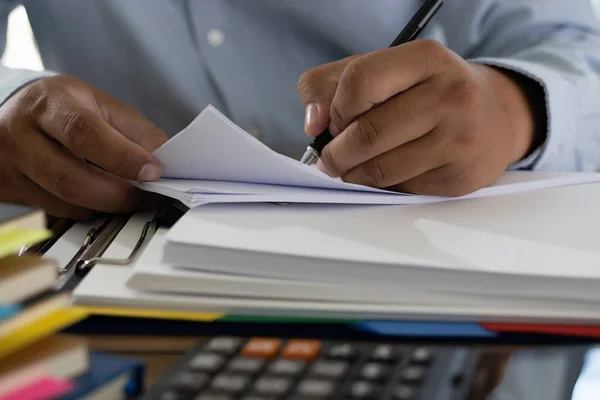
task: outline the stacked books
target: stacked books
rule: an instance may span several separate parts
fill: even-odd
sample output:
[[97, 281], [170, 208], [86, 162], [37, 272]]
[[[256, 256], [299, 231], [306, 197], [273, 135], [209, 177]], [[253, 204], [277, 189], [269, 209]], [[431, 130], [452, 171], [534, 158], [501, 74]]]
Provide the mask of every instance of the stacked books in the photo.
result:
[[133, 360], [90, 352], [84, 338], [59, 333], [62, 329], [85, 318], [85, 311], [71, 306], [72, 302], [70, 293], [55, 290], [59, 268], [53, 260], [26, 253], [27, 248], [49, 238], [51, 234], [46, 228], [45, 216], [42, 211], [18, 205], [4, 204], [0, 206], [0, 400], [25, 399], [81, 399], [90, 395], [116, 399], [129, 397], [123, 388], [127, 385], [130, 392], [141, 390], [142, 365]]

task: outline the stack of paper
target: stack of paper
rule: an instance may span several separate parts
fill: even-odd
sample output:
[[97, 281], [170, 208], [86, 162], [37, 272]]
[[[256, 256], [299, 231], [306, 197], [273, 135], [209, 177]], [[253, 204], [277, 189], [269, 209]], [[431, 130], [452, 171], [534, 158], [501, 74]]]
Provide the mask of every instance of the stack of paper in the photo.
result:
[[[210, 105], [187, 127], [156, 151], [154, 155], [163, 165], [163, 178], [156, 182], [137, 184], [143, 189], [165, 195], [178, 200], [189, 208], [210, 203], [241, 203], [274, 202], [360, 204], [413, 204], [437, 202], [449, 200], [443, 197], [411, 195], [347, 183], [340, 180], [331, 178], [312, 167], [273, 151], [230, 121]], [[494, 185], [464, 197], [473, 198], [526, 191], [537, 189], [600, 181], [600, 174], [534, 174], [526, 172], [512, 172], [505, 175]]]
[[388, 318], [435, 314], [472, 319], [532, 318], [600, 320], [600, 239], [597, 200], [600, 196], [600, 174], [576, 174], [515, 171], [506, 173], [492, 186], [458, 199], [412, 195], [348, 184], [272, 151], [230, 121], [210, 106], [194, 122], [155, 152], [164, 169], [164, 179], [141, 187], [178, 199], [191, 208], [171, 229], [160, 229], [130, 275], [124, 300], [139, 305], [149, 301], [155, 307], [197, 309], [226, 313], [367, 315]]
[[496, 196], [452, 202], [401, 206], [380, 206], [292, 204], [287, 206], [268, 204], [212, 204], [190, 210], [171, 228], [160, 229], [136, 263], [127, 284], [136, 294], [132, 304], [139, 305], [147, 301], [154, 307], [246, 314], [281, 315], [337, 315], [392, 319], [431, 316], [479, 320], [494, 319], [598, 321], [600, 316], [598, 287], [600, 283], [599, 213], [594, 212], [600, 193], [599, 184], [525, 192], [502, 197]]

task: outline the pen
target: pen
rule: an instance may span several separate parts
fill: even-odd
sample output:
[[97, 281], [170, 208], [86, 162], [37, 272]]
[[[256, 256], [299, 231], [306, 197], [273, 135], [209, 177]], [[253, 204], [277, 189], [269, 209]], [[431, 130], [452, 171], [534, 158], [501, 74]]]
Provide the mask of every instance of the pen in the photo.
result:
[[[389, 47], [393, 47], [415, 40], [440, 8], [443, 4], [443, 0], [426, 0], [417, 12], [402, 31], [396, 38]], [[301, 159], [302, 164], [310, 165], [319, 157], [322, 150], [333, 138], [328, 128], [314, 139], [308, 146], [306, 151]]]

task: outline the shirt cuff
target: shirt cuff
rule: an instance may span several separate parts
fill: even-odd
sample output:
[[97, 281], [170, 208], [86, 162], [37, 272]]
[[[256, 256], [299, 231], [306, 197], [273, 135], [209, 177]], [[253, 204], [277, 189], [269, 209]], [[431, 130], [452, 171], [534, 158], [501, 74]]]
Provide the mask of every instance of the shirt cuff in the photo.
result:
[[56, 75], [56, 73], [51, 71], [34, 71], [18, 69], [12, 69], [4, 67], [0, 69], [0, 105], [4, 104], [8, 98], [9, 98], [15, 93], [27, 85], [39, 79]]
[[569, 121], [571, 114], [568, 110], [573, 110], [573, 104], [568, 104], [574, 89], [569, 83], [569, 77], [561, 75], [559, 71], [540, 62], [533, 62], [519, 59], [503, 58], [475, 58], [467, 61], [474, 63], [497, 67], [521, 74], [539, 83], [543, 89], [545, 96], [546, 123], [547, 129], [544, 142], [527, 157], [510, 166], [509, 169], [552, 170], [572, 170], [568, 149], [569, 145], [561, 135]]

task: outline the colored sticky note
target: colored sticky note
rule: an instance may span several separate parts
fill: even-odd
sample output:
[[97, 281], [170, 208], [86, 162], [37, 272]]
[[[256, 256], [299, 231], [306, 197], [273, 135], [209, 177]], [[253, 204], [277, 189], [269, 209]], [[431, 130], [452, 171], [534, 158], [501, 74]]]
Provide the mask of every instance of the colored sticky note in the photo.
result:
[[447, 337], [454, 338], [458, 337], [469, 338], [491, 338], [496, 337], [495, 333], [486, 329], [475, 323], [447, 322], [431, 322], [409, 321], [369, 321], [357, 323], [354, 326], [359, 329], [384, 336], [399, 336], [422, 337]]
[[74, 387], [73, 383], [69, 380], [53, 378], [54, 377], [40, 377], [40, 378], [10, 393], [4, 395], [0, 395], [0, 400], [5, 400], [42, 399], [54, 399], [64, 395], [72, 391]]
[[21, 308], [20, 307], [19, 305], [7, 304], [0, 304], [0, 322], [11, 317], [19, 312]]
[[0, 258], [13, 254], [18, 251], [24, 246], [30, 246], [41, 242], [51, 237], [52, 233], [48, 230], [35, 230], [15, 229], [11, 229], [6, 231], [0, 232]]
[[586, 337], [599, 338], [600, 336], [600, 326], [559, 325], [545, 324], [519, 324], [497, 323], [483, 323], [481, 326], [489, 330], [500, 332], [525, 333], [549, 335], [562, 335]]
[[150, 309], [118, 308], [87, 306], [78, 306], [77, 308], [85, 312], [90, 315], [98, 315], [124, 317], [143, 318], [169, 319], [172, 320], [184, 320], [208, 322], [213, 322], [224, 316], [223, 314], [217, 313], [208, 313], [181, 311], [162, 310]]

